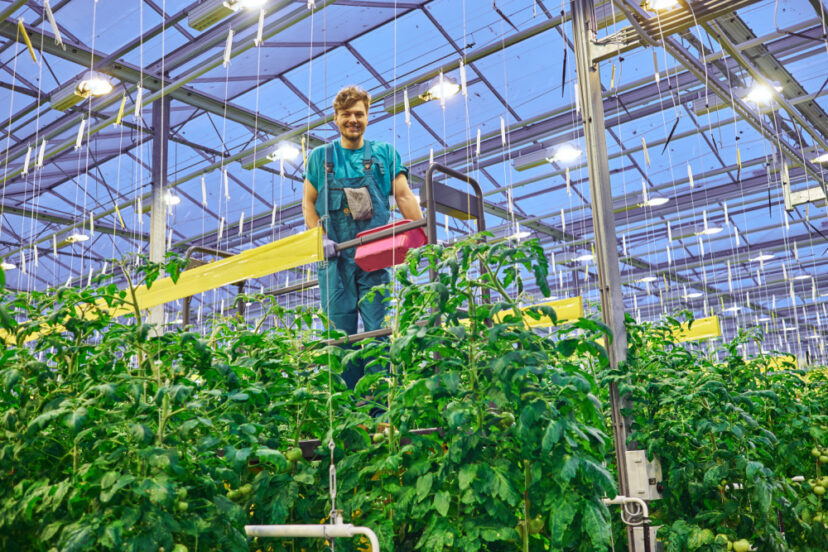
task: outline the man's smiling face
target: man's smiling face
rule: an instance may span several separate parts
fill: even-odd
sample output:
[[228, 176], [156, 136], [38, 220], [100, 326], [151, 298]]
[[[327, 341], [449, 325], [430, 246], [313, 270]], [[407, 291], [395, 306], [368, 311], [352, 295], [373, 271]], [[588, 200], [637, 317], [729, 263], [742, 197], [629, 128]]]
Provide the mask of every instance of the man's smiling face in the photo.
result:
[[352, 142], [358, 142], [364, 133], [367, 125], [367, 107], [364, 102], [360, 101], [348, 108], [337, 111], [335, 117], [335, 122], [343, 138]]

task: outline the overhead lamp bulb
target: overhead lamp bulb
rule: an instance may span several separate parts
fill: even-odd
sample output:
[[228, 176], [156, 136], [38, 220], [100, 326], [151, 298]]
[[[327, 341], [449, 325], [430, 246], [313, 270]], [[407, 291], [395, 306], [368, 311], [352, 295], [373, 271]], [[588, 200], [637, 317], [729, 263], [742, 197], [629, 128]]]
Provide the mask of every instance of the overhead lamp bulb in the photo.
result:
[[806, 274], [801, 274], [796, 276], [795, 276], [791, 279], [796, 280], [806, 280], [811, 278], [812, 277]]
[[276, 150], [273, 151], [269, 157], [271, 160], [276, 161], [280, 160], [285, 161], [293, 161], [299, 156], [300, 150], [291, 143], [286, 142], [279, 145]]
[[638, 282], [645, 283], [651, 283], [656, 281], [659, 279], [655, 276], [647, 276], [639, 279]]
[[73, 233], [65, 240], [69, 243], [75, 243], [84, 242], [89, 240], [89, 236], [85, 234], [81, 233]]
[[588, 253], [579, 256], [574, 259], [575, 261], [582, 262], [591, 262], [593, 259], [593, 255]]
[[108, 76], [98, 71], [87, 71], [79, 82], [76, 88], [76, 93], [84, 98], [102, 96], [108, 94], [113, 91], [113, 86]]
[[546, 158], [550, 162], [554, 162], [561, 163], [566, 165], [575, 161], [582, 155], [582, 151], [577, 147], [569, 143], [565, 143], [556, 147], [551, 158]]
[[774, 91], [781, 92], [783, 87], [779, 86], [772, 86], [774, 87], [756, 83], [742, 99], [746, 102], [759, 106], [769, 105], [773, 101], [775, 96]]
[[786, 326], [784, 329], [785, 332], [789, 332], [798, 330], [798, 327], [796, 326]]
[[655, 196], [657, 197], [652, 197], [647, 199], [644, 203], [643, 201], [642, 206], [655, 207], [663, 205], [669, 202], [669, 198], [665, 197], [661, 197]]
[[727, 308], [722, 312], [731, 312], [735, 313], [742, 309], [738, 306], [732, 306]]
[[653, 12], [656, 11], [666, 11], [672, 9], [678, 5], [678, 0], [645, 0], [640, 4], [645, 10]]
[[431, 81], [428, 90], [421, 96], [425, 100], [434, 100], [445, 99], [457, 95], [461, 89], [461, 85], [453, 78], [444, 75], [441, 77], [437, 77]]
[[811, 160], [812, 163], [817, 163], [821, 164], [828, 163], [828, 152], [819, 155]]
[[770, 254], [761, 254], [755, 257], [750, 259], [750, 261], [754, 262], [758, 262], [770, 260], [776, 257], [774, 256], [776, 255], [768, 253]]
[[761, 317], [757, 319], [757, 322], [760, 323], [765, 322], [769, 322], [773, 320], [769, 317], [765, 316], [766, 317]]
[[259, 8], [266, 4], [267, 0], [237, 0], [236, 2], [232, 2], [232, 9], [237, 10], [244, 8], [248, 9], [252, 9]]
[[5, 271], [16, 269], [16, 265], [12, 263], [6, 262], [8, 261], [2, 261], [4, 262], [0, 263], [0, 268]]
[[167, 191], [164, 197], [165, 203], [170, 206], [174, 206], [181, 203], [181, 198], [170, 191]]
[[703, 296], [703, 293], [699, 292], [688, 292], [690, 293], [686, 293], [683, 297], [686, 299], [691, 299], [698, 298]]
[[723, 227], [711, 226], [705, 228], [697, 233], [697, 235], [714, 235], [719, 233], [723, 231]]

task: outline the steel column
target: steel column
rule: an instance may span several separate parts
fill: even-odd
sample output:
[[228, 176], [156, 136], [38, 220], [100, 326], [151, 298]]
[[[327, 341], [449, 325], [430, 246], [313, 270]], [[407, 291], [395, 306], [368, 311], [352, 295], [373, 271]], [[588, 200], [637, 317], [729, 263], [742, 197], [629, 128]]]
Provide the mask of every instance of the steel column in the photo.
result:
[[[152, 104], [152, 129], [153, 133], [152, 156], [152, 191], [149, 254], [149, 261], [155, 263], [160, 263], [164, 261], [166, 252], [167, 212], [167, 206], [165, 200], [165, 194], [167, 186], [168, 164], [168, 140], [170, 129], [170, 98], [165, 96]], [[149, 322], [161, 326], [164, 322], [163, 318], [164, 306], [160, 305], [150, 309]]]
[[[593, 63], [593, 49], [598, 27], [594, 9], [594, 0], [572, 0], [572, 27], [579, 93], [590, 182], [592, 212], [594, 224], [595, 250], [603, 319], [612, 332], [612, 342], [608, 344], [610, 366], [614, 369], [626, 360], [627, 346], [624, 308], [617, 248], [617, 242], [605, 131], [605, 122], [599, 69], [597, 62]], [[613, 382], [610, 386], [610, 395], [612, 424], [619, 483], [619, 494], [629, 497], [629, 483], [626, 465], [627, 438], [629, 430], [629, 421], [622, 416], [621, 409], [629, 407], [628, 401], [620, 395], [617, 384]], [[636, 552], [632, 528], [628, 526], [627, 531], [629, 551]]]

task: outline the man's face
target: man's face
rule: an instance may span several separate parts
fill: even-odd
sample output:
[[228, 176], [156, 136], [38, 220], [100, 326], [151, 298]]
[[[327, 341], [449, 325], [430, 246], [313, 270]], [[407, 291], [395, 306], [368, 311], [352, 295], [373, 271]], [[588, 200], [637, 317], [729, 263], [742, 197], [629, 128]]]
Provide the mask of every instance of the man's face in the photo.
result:
[[367, 108], [364, 102], [360, 101], [348, 108], [337, 111], [335, 117], [335, 122], [343, 137], [349, 140], [359, 140], [364, 133], [367, 125]]

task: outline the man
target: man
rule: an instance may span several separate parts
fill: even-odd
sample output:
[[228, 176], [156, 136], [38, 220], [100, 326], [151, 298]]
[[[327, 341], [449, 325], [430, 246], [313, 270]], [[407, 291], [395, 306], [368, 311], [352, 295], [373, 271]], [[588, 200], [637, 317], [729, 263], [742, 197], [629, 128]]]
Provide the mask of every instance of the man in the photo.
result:
[[[377, 294], [372, 301], [360, 301], [372, 287], [390, 282], [389, 269], [367, 272], [359, 268], [354, 261], [355, 247], [336, 253], [335, 244], [355, 238], [357, 233], [387, 224], [390, 220], [389, 195], [393, 195], [404, 218], [417, 221], [423, 217], [417, 200], [407, 182], [408, 169], [401, 162], [400, 154], [388, 143], [364, 140], [371, 95], [357, 86], [348, 86], [339, 91], [334, 100], [335, 123], [341, 134], [340, 138], [311, 152], [306, 163], [302, 207], [305, 222], [309, 229], [321, 225], [325, 233], [324, 242], [326, 260], [318, 264], [318, 277], [322, 307], [336, 328], [350, 335], [357, 332], [358, 312], [362, 319], [364, 332], [382, 328], [386, 311], [383, 298]], [[348, 386], [352, 389], [363, 373], [362, 367], [351, 366], [342, 374]]]

